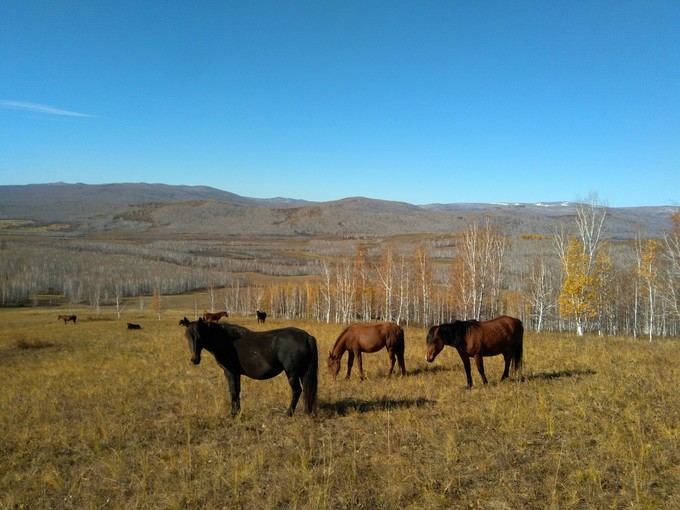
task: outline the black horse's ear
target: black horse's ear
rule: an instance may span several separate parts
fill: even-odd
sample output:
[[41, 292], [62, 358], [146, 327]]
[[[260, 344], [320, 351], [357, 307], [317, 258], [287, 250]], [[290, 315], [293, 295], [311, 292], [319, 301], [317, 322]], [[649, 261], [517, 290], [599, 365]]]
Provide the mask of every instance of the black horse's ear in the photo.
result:
[[198, 321], [197, 321], [198, 323], [202, 323], [204, 322], [202, 318], [203, 317], [199, 317]]

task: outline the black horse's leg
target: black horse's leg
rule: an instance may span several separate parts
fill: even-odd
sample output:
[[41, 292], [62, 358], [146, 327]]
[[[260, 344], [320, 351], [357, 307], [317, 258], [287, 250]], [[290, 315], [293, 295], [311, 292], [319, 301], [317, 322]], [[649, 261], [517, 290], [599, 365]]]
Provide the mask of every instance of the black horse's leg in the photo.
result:
[[294, 412], [302, 391], [300, 380], [299, 376], [289, 375], [287, 374], [292, 393], [291, 401], [289, 407], [287, 411], [287, 416], [292, 416]]
[[352, 350], [348, 350], [348, 355], [347, 370], [346, 379], [350, 379], [351, 372], [354, 359], [354, 354]]
[[512, 358], [511, 353], [509, 352], [503, 352], [504, 362], [505, 362], [505, 366], [503, 374], [501, 378], [501, 381], [509, 377], [509, 370]]
[[472, 387], [471, 366], [469, 357], [462, 351], [460, 350], [458, 351], [464, 365], [467, 381], [467, 389], [471, 389]]
[[489, 383], [488, 382], [484, 372], [483, 358], [481, 354], [476, 354], [475, 357], [475, 361], [479, 372], [481, 376], [482, 380], [485, 385]]
[[388, 351], [390, 362], [390, 367], [389, 372], [387, 376], [388, 378], [392, 375], [394, 367], [396, 360], [396, 355], [393, 349], [388, 349]]
[[231, 373], [224, 369], [225, 376], [228, 382], [231, 398], [231, 413], [232, 417], [236, 416], [240, 410], [240, 375]]

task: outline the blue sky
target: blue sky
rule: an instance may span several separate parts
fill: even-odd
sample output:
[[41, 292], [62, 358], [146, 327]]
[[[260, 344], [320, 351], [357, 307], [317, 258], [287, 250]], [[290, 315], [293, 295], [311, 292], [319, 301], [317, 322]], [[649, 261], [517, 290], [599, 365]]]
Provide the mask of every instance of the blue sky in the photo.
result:
[[251, 197], [286, 197], [321, 201], [360, 196], [422, 204], [441, 202], [536, 202], [586, 199], [592, 191], [611, 206], [680, 204], [680, 1], [666, 1], [399, 1], [298, 1], [0, 0], [0, 184], [146, 182], [210, 186]]

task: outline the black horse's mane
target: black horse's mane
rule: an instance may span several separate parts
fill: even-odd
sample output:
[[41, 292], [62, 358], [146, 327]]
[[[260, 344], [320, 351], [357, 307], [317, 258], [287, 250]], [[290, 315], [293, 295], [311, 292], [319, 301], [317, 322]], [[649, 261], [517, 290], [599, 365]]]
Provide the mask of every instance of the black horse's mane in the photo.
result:
[[253, 333], [253, 331], [243, 326], [238, 325], [230, 323], [221, 323], [217, 324], [220, 328], [234, 335], [239, 338], [247, 335]]
[[227, 334], [230, 338], [232, 340], [246, 336], [253, 333], [253, 331], [243, 326], [230, 323], [221, 323], [206, 321], [199, 317], [198, 321], [192, 322], [190, 326], [207, 328], [214, 331], [220, 331]]
[[467, 333], [468, 330], [473, 326], [479, 324], [479, 321], [472, 319], [462, 321], [460, 320], [453, 321], [452, 325], [454, 330], [463, 334]]

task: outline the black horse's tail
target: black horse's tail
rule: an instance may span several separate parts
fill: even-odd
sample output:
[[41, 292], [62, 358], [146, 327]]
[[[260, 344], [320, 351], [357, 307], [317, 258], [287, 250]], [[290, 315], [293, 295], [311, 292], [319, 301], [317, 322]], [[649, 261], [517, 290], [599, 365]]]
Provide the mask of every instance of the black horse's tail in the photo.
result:
[[515, 334], [518, 340], [513, 353], [512, 358], [512, 362], [515, 373], [519, 372], [521, 370], [523, 358], [523, 334], [524, 330], [521, 321], [517, 320], [517, 328]]
[[317, 398], [318, 380], [318, 353], [316, 340], [313, 336], [309, 335], [308, 340], [311, 355], [309, 364], [305, 372], [302, 383], [303, 387], [303, 391], [302, 395], [304, 407], [304, 411], [307, 413], [313, 413]]

